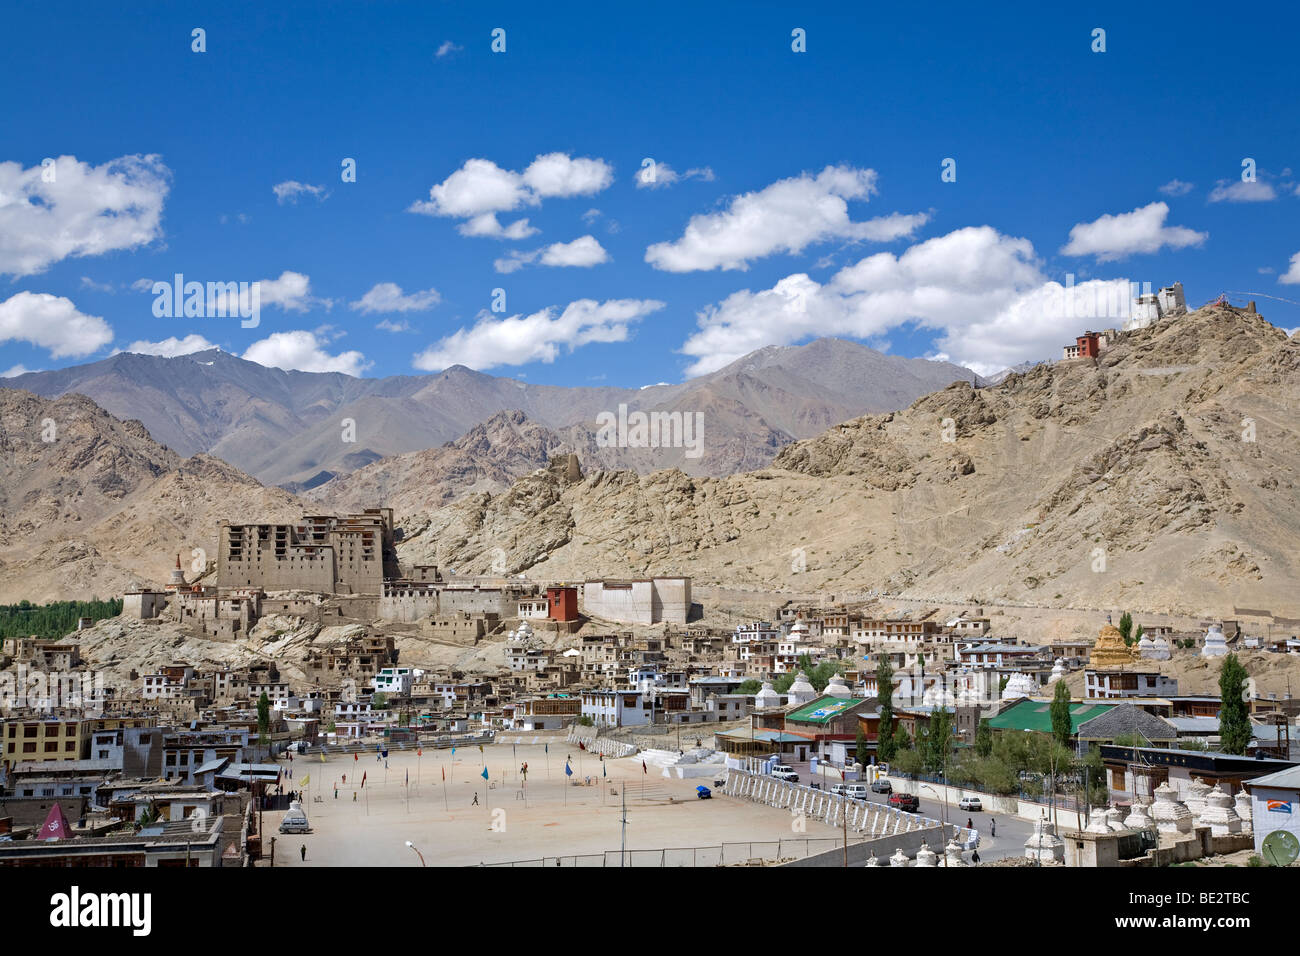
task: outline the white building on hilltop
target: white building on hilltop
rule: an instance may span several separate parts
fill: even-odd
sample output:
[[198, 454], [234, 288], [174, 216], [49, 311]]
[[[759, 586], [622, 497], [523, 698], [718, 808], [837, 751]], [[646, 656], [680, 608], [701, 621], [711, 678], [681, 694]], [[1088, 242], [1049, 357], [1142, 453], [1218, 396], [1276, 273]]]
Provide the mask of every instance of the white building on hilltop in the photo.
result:
[[1146, 292], [1139, 295], [1133, 300], [1131, 318], [1125, 325], [1126, 330], [1145, 328], [1166, 317], [1187, 313], [1185, 297], [1181, 282], [1176, 282], [1171, 286], [1161, 288], [1158, 293]]

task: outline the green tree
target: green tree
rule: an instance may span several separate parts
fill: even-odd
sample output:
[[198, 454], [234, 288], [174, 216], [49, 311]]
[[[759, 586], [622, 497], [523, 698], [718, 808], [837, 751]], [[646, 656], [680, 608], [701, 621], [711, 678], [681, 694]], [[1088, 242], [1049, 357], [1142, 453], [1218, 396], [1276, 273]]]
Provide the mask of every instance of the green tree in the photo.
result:
[[1248, 675], [1244, 667], [1239, 661], [1236, 654], [1229, 654], [1223, 659], [1219, 682], [1221, 701], [1219, 732], [1222, 752], [1229, 754], [1244, 754], [1253, 734], [1248, 714], [1248, 707], [1245, 697]]
[[1127, 646], [1132, 643], [1132, 618], [1130, 613], [1126, 611], [1121, 616], [1118, 629]]
[[859, 722], [856, 737], [856, 759], [858, 763], [865, 767], [867, 763], [868, 745], [866, 734], [862, 726], [861, 722]]
[[1056, 685], [1054, 696], [1050, 708], [1050, 716], [1053, 736], [1059, 745], [1068, 748], [1072, 734], [1072, 723], [1070, 709], [1071, 700], [1070, 693], [1063, 680], [1059, 680]]
[[993, 734], [992, 729], [986, 718], [981, 718], [978, 723], [974, 747], [976, 753], [979, 757], [986, 758], [991, 755], [993, 747]]
[[758, 680], [752, 679], [747, 679], [740, 684], [736, 691], [737, 694], [753, 695], [757, 694], [761, 689], [761, 684]]
[[373, 693], [371, 700], [372, 707], [378, 709], [382, 709], [386, 707], [388, 702], [388, 695], [382, 692]]
[[257, 705], [257, 720], [258, 742], [263, 745], [267, 743], [267, 737], [270, 727], [270, 703], [267, 693], [264, 691], [261, 695]]
[[917, 749], [921, 754], [925, 770], [934, 773], [942, 772], [945, 768], [951, 751], [952, 723], [952, 715], [944, 707], [932, 712], [928, 722], [921, 734]]
[[879, 759], [884, 762], [891, 761], [894, 750], [894, 733], [892, 712], [893, 670], [887, 655], [882, 654], [877, 666], [876, 675], [878, 688], [877, 695], [880, 706], [880, 718], [877, 748]]

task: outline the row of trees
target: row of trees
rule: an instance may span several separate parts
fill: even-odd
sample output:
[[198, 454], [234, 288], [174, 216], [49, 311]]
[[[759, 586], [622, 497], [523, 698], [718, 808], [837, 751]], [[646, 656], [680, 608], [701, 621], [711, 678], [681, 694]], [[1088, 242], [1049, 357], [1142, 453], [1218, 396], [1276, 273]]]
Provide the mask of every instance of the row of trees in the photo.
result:
[[33, 636], [50, 640], [58, 639], [75, 630], [79, 618], [89, 618], [95, 621], [121, 615], [123, 603], [121, 599], [102, 601], [96, 598], [89, 601], [63, 601], [37, 605], [25, 600], [17, 604], [0, 605], [0, 649], [7, 639]]

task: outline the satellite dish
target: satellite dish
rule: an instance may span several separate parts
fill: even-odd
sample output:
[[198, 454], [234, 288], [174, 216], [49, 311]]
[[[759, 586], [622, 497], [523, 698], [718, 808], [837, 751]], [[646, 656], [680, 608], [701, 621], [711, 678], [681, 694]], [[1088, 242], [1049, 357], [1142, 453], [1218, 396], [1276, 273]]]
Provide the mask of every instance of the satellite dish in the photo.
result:
[[1266, 862], [1274, 866], [1287, 866], [1294, 862], [1300, 855], [1300, 839], [1292, 832], [1285, 830], [1277, 830], [1265, 836], [1261, 847], [1262, 855]]

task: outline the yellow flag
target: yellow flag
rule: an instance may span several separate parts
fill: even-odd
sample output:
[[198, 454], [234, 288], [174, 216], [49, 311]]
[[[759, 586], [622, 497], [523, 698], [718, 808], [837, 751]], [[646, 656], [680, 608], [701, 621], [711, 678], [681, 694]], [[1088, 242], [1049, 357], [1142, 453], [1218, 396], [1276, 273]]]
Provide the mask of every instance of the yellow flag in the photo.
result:
[[326, 757], [323, 751], [320, 754], [320, 762], [325, 763], [326, 761]]
[[310, 775], [309, 774], [304, 777], [302, 784], [305, 788], [310, 782]]

